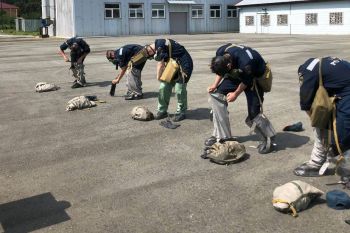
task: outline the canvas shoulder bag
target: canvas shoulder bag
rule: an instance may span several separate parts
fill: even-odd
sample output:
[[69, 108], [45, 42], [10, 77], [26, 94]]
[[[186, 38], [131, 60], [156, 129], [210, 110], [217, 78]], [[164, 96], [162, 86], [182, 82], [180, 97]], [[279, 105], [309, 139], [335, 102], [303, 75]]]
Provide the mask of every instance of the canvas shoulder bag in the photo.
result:
[[332, 116], [332, 112], [334, 107], [333, 103], [334, 101], [334, 97], [329, 97], [327, 90], [325, 89], [323, 85], [322, 72], [322, 57], [319, 62], [319, 86], [314, 99], [312, 105], [310, 109], [310, 115], [311, 125], [318, 128], [323, 129], [328, 129], [330, 126], [330, 124]]
[[169, 61], [168, 61], [164, 70], [160, 78], [160, 80], [165, 82], [170, 83], [173, 79], [176, 73], [179, 71], [180, 67], [176, 60], [172, 58], [172, 49], [171, 42], [168, 38], [166, 41], [167, 41], [169, 50]]
[[147, 51], [146, 48], [144, 48], [142, 49], [131, 58], [130, 61], [129, 67], [135, 66], [143, 63], [147, 61], [148, 57]]
[[265, 72], [261, 77], [256, 78], [256, 80], [258, 84], [262, 89], [265, 92], [270, 92], [272, 87], [272, 81], [273, 77], [271, 69], [269, 63], [266, 63]]

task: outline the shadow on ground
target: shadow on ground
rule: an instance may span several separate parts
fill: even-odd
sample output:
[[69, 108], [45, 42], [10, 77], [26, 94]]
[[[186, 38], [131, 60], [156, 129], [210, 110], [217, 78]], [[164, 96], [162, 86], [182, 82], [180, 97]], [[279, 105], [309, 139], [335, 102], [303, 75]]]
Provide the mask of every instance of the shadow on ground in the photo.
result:
[[66, 201], [57, 201], [51, 193], [45, 193], [39, 195], [15, 201], [7, 203], [0, 205], [0, 222], [4, 231], [8, 233], [19, 232], [29, 232], [53, 225], [70, 220], [71, 219], [65, 211], [68, 208], [72, 205]]
[[186, 118], [190, 120], [206, 120], [210, 118], [210, 109], [208, 108], [196, 108], [198, 109], [187, 110], [186, 114]]
[[[305, 144], [309, 142], [310, 138], [306, 136], [302, 136], [297, 134], [286, 132], [278, 132], [276, 136], [275, 142], [277, 145], [277, 147], [275, 151], [285, 150], [287, 148], [298, 148]], [[249, 135], [241, 137], [238, 137], [238, 142], [243, 143], [249, 141], [259, 141], [259, 137], [258, 136], [254, 134], [255, 135]]]

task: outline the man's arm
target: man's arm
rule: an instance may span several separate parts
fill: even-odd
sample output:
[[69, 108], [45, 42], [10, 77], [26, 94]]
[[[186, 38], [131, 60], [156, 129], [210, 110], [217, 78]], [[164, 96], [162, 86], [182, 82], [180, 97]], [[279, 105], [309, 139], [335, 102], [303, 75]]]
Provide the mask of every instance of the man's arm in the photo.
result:
[[84, 52], [79, 58], [77, 61], [77, 63], [81, 64], [85, 58], [88, 54], [88, 52]]
[[217, 74], [213, 84], [210, 85], [207, 89], [207, 90], [209, 93], [214, 92], [217, 88], [222, 79], [222, 77], [218, 75]]
[[236, 90], [236, 91], [228, 93], [227, 96], [227, 101], [230, 102], [234, 102], [241, 93], [245, 90], [247, 86], [243, 83], [241, 82]]
[[121, 71], [113, 81], [112, 79], [112, 84], [118, 84], [126, 72], [127, 68], [128, 67], [125, 67], [121, 68]]
[[164, 70], [165, 66], [165, 62], [162, 60], [163, 61], [159, 61], [157, 65], [157, 80], [160, 80], [160, 78]]
[[59, 50], [59, 54], [64, 58], [65, 62], [69, 62], [69, 59], [63, 50]]

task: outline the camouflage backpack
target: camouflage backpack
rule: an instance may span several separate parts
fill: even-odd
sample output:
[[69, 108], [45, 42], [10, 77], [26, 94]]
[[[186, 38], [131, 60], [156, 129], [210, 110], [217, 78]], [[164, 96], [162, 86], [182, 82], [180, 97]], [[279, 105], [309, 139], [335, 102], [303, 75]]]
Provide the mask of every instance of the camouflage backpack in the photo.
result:
[[229, 163], [238, 162], [242, 159], [246, 152], [245, 146], [235, 141], [226, 141], [222, 143], [217, 142], [210, 147], [206, 149], [206, 157], [210, 159], [210, 161], [221, 165], [224, 165]]

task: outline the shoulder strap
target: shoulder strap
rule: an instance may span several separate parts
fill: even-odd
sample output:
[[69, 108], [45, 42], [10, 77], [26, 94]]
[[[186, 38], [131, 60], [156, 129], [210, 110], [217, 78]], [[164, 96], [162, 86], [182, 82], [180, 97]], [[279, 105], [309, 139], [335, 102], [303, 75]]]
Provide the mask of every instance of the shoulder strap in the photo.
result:
[[172, 58], [172, 48], [171, 41], [168, 39], [166, 39], [166, 44], [168, 45], [169, 49], [169, 58]]
[[319, 58], [319, 86], [323, 86], [322, 71], [322, 62], [323, 58]]

